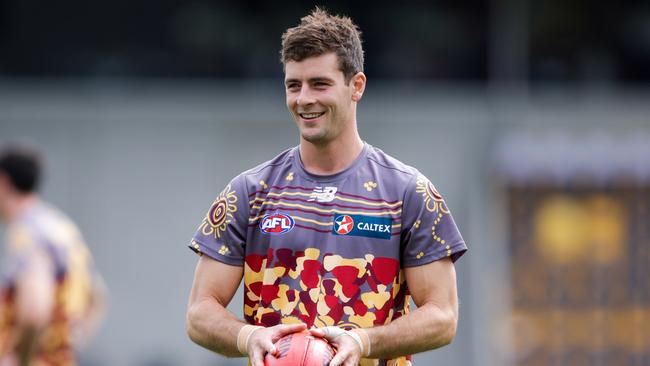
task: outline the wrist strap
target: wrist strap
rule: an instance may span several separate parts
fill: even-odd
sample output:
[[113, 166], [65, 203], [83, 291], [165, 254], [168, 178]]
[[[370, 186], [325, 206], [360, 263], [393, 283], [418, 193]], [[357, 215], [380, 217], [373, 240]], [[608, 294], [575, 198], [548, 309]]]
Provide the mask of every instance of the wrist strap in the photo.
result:
[[[369, 336], [366, 330], [362, 328], [357, 328], [348, 332], [349, 334], [353, 334], [355, 339], [359, 343], [361, 351], [362, 357], [366, 358], [370, 356], [371, 350], [371, 345], [370, 341]], [[361, 339], [360, 333], [361, 334], [362, 334], [365, 339], [367, 346], [367, 347], [363, 347], [364, 342]], [[365, 352], [364, 353], [364, 348], [365, 348]]]
[[345, 334], [349, 336], [355, 340], [358, 345], [360, 349], [360, 353], [363, 357], [364, 352], [364, 348], [363, 343], [359, 335], [355, 332], [350, 331], [346, 331], [346, 333]]
[[[360, 351], [361, 357], [367, 358], [370, 354], [371, 350], [371, 346], [369, 336], [366, 330], [362, 328], [358, 328], [348, 331], [335, 326], [326, 326], [328, 327], [320, 328], [324, 333], [328, 339], [333, 340], [340, 336], [345, 335], [350, 336], [358, 344]], [[364, 342], [361, 338], [363, 337], [366, 340], [367, 347], [364, 346]]]
[[239, 352], [244, 356], [248, 356], [248, 352], [247, 350], [249, 341], [252, 334], [256, 331], [264, 327], [247, 324], [240, 328], [237, 338], [236, 346]]

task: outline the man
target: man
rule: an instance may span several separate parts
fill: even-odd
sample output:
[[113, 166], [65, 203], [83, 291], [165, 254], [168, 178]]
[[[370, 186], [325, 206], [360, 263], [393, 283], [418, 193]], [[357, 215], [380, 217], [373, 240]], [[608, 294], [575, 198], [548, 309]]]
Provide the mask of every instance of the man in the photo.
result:
[[[218, 196], [195, 234], [190, 247], [201, 255], [197, 266], [187, 314], [188, 335], [197, 344], [226, 356], [249, 356], [252, 366], [262, 366], [265, 354], [278, 355], [273, 343], [283, 336], [309, 328], [313, 335], [327, 338], [338, 351], [330, 365], [410, 365], [411, 354], [433, 349], [450, 343], [456, 332], [458, 308], [454, 262], [466, 251], [466, 247], [442, 198], [431, 183], [415, 169], [404, 164], [362, 141], [357, 131], [356, 108], [367, 84], [363, 71], [363, 53], [358, 29], [349, 18], [333, 16], [317, 8], [296, 27], [288, 29], [282, 38], [282, 60], [285, 71], [286, 103], [300, 131], [300, 144], [269, 161], [237, 176]], [[244, 277], [244, 321], [225, 309]], [[419, 308], [409, 312], [410, 297]]]
[[7, 224], [2, 284], [0, 296], [0, 366], [42, 366], [75, 365], [75, 347], [88, 340], [100, 322], [103, 312], [103, 285], [98, 276], [93, 273], [91, 256], [77, 227], [63, 214], [41, 200], [36, 192], [41, 176], [40, 157], [35, 151], [22, 147], [10, 147], [0, 153], [0, 219]]

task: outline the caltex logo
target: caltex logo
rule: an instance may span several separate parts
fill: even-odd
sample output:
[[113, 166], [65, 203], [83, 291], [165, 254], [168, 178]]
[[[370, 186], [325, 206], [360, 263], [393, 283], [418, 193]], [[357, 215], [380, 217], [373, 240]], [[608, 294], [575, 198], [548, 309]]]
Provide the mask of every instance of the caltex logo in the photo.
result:
[[336, 226], [335, 227], [336, 233], [340, 235], [345, 235], [349, 233], [353, 230], [354, 226], [354, 221], [351, 216], [345, 215], [340, 216], [336, 217], [335, 221], [334, 221]]
[[294, 219], [290, 216], [285, 214], [275, 213], [277, 214], [266, 215], [260, 222], [260, 228], [262, 232], [270, 234], [280, 234], [285, 233], [289, 231], [294, 227], [295, 223]]
[[333, 220], [334, 224], [332, 226], [332, 234], [336, 235], [355, 236], [390, 240], [392, 236], [392, 218], [388, 217], [377, 217], [362, 215], [336, 215]]

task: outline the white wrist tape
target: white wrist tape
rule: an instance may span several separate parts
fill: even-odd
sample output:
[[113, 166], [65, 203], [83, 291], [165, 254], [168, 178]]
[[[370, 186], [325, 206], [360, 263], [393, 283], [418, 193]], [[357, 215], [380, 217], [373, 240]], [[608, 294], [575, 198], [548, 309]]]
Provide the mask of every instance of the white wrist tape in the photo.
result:
[[256, 326], [247, 324], [242, 327], [239, 331], [237, 338], [237, 342], [236, 343], [238, 351], [244, 356], [248, 356], [248, 344], [252, 334], [258, 330], [264, 328], [260, 326]]
[[371, 353], [371, 342], [369, 336], [367, 332], [364, 328], [356, 328], [358, 329], [354, 329], [360, 333], [350, 331], [350, 333], [353, 333], [357, 335], [358, 337], [359, 333], [363, 334], [364, 338], [365, 338], [367, 343], [367, 347], [365, 355], [363, 353], [362, 356], [365, 357], [369, 357]]
[[345, 335], [350, 336], [356, 342], [359, 347], [360, 353], [362, 357], [367, 357], [370, 352], [369, 346], [367, 351], [364, 353], [364, 346], [360, 336], [355, 332], [345, 330], [335, 326], [327, 326], [329, 327], [320, 328], [324, 333], [326, 338], [333, 340], [340, 336]]
[[346, 331], [346, 335], [350, 336], [351, 337], [356, 341], [358, 345], [360, 350], [360, 354], [363, 356], [365, 356], [364, 354], [364, 350], [363, 343], [360, 337], [357, 333], [349, 331]]

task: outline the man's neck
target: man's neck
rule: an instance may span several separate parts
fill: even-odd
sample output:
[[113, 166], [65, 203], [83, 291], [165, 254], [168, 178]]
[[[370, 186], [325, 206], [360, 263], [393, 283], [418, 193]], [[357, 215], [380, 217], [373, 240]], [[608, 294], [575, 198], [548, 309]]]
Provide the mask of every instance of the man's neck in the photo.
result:
[[38, 196], [32, 192], [27, 194], [18, 194], [14, 195], [5, 202], [4, 209], [4, 213], [8, 221], [14, 220], [22, 215], [32, 207], [38, 202]]
[[301, 138], [300, 145], [300, 156], [305, 169], [312, 174], [321, 175], [331, 175], [342, 171], [349, 167], [356, 159], [362, 151], [364, 146], [363, 142], [356, 132], [347, 139], [338, 139], [323, 145], [317, 145], [309, 142]]

